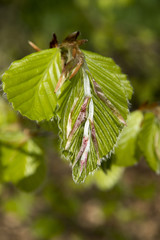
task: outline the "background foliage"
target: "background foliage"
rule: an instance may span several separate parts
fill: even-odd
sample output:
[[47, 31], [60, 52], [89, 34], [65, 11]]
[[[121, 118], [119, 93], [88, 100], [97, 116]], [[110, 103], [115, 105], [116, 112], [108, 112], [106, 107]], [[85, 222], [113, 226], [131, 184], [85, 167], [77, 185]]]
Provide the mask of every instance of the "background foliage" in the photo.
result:
[[[15, 141], [15, 149], [8, 150], [9, 146], [0, 146], [0, 152], [8, 154], [25, 154], [24, 161], [17, 162], [26, 166], [27, 172], [19, 172], [17, 168], [10, 163], [4, 162], [1, 158], [0, 169], [7, 166], [7, 175], [0, 177], [7, 181], [10, 171], [16, 171], [12, 179], [18, 187], [27, 191], [32, 190], [40, 181], [44, 180], [40, 188], [33, 193], [24, 193], [10, 184], [1, 185], [0, 192], [1, 196], [0, 229], [1, 239], [7, 240], [14, 236], [14, 239], [39, 239], [74, 239], [125, 239], [145, 239], [150, 240], [159, 239], [159, 197], [159, 176], [155, 176], [148, 168], [142, 159], [139, 165], [125, 170], [116, 167], [107, 176], [99, 172], [95, 177], [88, 180], [85, 185], [78, 186], [72, 183], [70, 167], [61, 160], [57, 153], [58, 141], [56, 134], [57, 130], [54, 126], [55, 136], [40, 130], [40, 136], [37, 136], [36, 125], [14, 113], [10, 109], [5, 103], [0, 103], [1, 113], [0, 127], [3, 138], [8, 138]], [[43, 1], [31, 0], [0, 0], [0, 72], [4, 72], [12, 61], [23, 57], [32, 51], [26, 41], [31, 40], [43, 49], [48, 48], [48, 44], [51, 39], [52, 32], [55, 32], [60, 40], [73, 31], [80, 30], [83, 38], [90, 40], [84, 48], [97, 52], [105, 56], [112, 57], [121, 67], [123, 72], [128, 74], [134, 89], [134, 95], [132, 99], [131, 110], [137, 109], [143, 102], [148, 101], [154, 102], [160, 100], [160, 70], [159, 66], [160, 56], [160, 46], [159, 42], [160, 28], [159, 8], [160, 4], [158, 0], [82, 0], [62, 1], [50, 0]], [[47, 169], [36, 161], [36, 154], [40, 154], [43, 160], [43, 150], [47, 151], [45, 162], [47, 162]], [[31, 165], [41, 173], [39, 179], [29, 171]], [[32, 153], [32, 144], [36, 144], [38, 152]], [[43, 122], [45, 128], [49, 130], [51, 126]], [[21, 182], [21, 175], [26, 176], [25, 182]], [[9, 134], [4, 136], [3, 132], [6, 127]], [[147, 121], [152, 121], [152, 116], [146, 116]], [[135, 161], [133, 157], [131, 154], [131, 161]], [[112, 188], [117, 179], [117, 185]], [[43, 178], [47, 170], [47, 177]], [[28, 133], [25, 129], [32, 130]], [[28, 190], [28, 186], [34, 187]], [[31, 140], [29, 136], [34, 136]], [[141, 146], [142, 151], [145, 146]], [[154, 164], [153, 169], [157, 168]]]

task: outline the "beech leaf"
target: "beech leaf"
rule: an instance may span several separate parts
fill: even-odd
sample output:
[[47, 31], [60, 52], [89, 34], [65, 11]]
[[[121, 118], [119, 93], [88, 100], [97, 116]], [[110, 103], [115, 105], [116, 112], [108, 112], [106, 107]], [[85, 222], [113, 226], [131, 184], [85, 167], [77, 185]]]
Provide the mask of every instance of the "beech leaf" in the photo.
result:
[[57, 102], [56, 96], [54, 90], [59, 78], [61, 69], [61, 64], [60, 51], [57, 47], [53, 49], [45, 50], [34, 53], [27, 56], [20, 60], [13, 62], [10, 67], [3, 75], [2, 79], [4, 92], [6, 92], [9, 102], [11, 102], [15, 110], [17, 110], [23, 115], [33, 120], [41, 121], [45, 119], [47, 120], [51, 119], [54, 115], [55, 109]]
[[[128, 98], [130, 98], [130, 94], [127, 87], [124, 89], [122, 82], [124, 81], [117, 75], [117, 69], [114, 75], [112, 67], [116, 66], [114, 62], [110, 61], [110, 68], [105, 68], [101, 61], [97, 62], [100, 56], [83, 50], [84, 58], [84, 62], [77, 74], [72, 79], [66, 78], [66, 79], [60, 89], [60, 93], [57, 91], [58, 101], [58, 110], [57, 108], [58, 123], [60, 131], [62, 155], [69, 160], [72, 166], [72, 171], [74, 182], [83, 182], [88, 174], [93, 173], [101, 164], [102, 160], [107, 158], [114, 150], [120, 133], [126, 123], [128, 112]], [[129, 87], [129, 91], [131, 91], [130, 84], [126, 83]]]

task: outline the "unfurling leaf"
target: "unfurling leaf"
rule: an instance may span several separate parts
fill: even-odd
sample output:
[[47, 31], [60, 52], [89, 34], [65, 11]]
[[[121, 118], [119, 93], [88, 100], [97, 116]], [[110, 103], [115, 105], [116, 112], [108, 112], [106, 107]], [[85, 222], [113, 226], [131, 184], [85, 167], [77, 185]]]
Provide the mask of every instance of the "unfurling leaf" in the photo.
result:
[[[93, 172], [100, 166], [103, 159], [107, 160], [107, 156], [112, 152], [116, 144], [120, 132], [126, 123], [126, 120], [128, 112], [128, 98], [130, 98], [131, 92], [130, 94], [131, 89], [130, 85], [120, 72], [113, 74], [112, 68], [119, 69], [114, 62], [104, 58], [97, 54], [94, 54], [83, 50], [84, 57], [84, 61], [76, 75], [69, 80], [69, 77], [65, 79], [59, 94], [57, 91], [58, 101], [58, 108], [57, 112], [59, 128], [60, 128], [61, 146], [62, 154], [71, 162], [72, 168], [73, 178], [75, 182], [83, 182], [85, 178], [88, 174]], [[105, 62], [101, 63], [101, 58], [105, 59], [106, 63], [110, 62], [110, 68], [105, 67]], [[125, 81], [127, 84], [123, 85]]]

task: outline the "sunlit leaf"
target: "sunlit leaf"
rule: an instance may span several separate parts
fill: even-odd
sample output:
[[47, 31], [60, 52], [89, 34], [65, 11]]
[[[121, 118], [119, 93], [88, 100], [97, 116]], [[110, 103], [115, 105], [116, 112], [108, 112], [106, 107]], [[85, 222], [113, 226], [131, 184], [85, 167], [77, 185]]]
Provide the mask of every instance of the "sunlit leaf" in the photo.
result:
[[8, 99], [13, 105], [14, 109], [18, 110], [22, 115], [26, 116], [31, 119], [40, 121], [44, 119], [50, 120], [54, 115], [56, 104], [56, 96], [54, 92], [55, 87], [58, 81], [60, 75], [61, 67], [60, 50], [57, 48], [48, 50], [44, 50], [27, 56], [20, 60], [13, 62], [8, 70], [4, 74], [2, 79], [4, 92], [6, 92]]

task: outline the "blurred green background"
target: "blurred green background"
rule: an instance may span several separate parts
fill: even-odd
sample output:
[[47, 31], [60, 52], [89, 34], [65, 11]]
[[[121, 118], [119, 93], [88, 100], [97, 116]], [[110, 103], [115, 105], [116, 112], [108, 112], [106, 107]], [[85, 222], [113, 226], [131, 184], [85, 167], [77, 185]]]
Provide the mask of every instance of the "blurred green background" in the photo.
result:
[[[10, 184], [0, 185], [0, 240], [50, 240], [54, 239], [59, 240], [129, 240], [160, 240], [160, 210], [159, 206], [160, 194], [159, 177], [148, 168], [143, 161], [137, 166], [126, 169], [120, 180], [121, 173], [116, 171], [117, 179], [107, 178], [103, 174], [95, 177], [83, 185], [74, 185], [71, 176], [71, 170], [65, 162], [61, 160], [57, 152], [57, 144], [58, 140], [55, 134], [48, 143], [46, 160], [47, 164], [47, 176], [41, 187], [33, 193], [24, 193]], [[80, 30], [82, 38], [88, 38], [88, 43], [82, 47], [96, 52], [108, 57], [112, 57], [127, 75], [134, 89], [134, 93], [131, 103], [131, 110], [137, 109], [142, 103], [147, 101], [151, 102], [160, 101], [160, 13], [160, 0], [55, 0], [0, 0], [0, 73], [4, 72], [13, 60], [20, 59], [33, 51], [26, 41], [31, 40], [43, 49], [48, 48], [53, 32], [57, 34], [59, 42], [73, 31]], [[26, 119], [20, 120], [28, 126], [30, 124]], [[114, 182], [118, 183], [113, 187]]]

